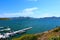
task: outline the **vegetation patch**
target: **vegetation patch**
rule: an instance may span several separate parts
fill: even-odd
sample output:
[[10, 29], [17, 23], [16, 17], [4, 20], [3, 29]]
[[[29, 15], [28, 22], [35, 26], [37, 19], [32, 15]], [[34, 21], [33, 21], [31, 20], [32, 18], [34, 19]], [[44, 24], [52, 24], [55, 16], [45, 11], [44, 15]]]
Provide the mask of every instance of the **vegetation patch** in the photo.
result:
[[28, 34], [24, 35], [19, 38], [12, 39], [15, 40], [37, 40], [37, 37], [35, 35], [31, 34]]

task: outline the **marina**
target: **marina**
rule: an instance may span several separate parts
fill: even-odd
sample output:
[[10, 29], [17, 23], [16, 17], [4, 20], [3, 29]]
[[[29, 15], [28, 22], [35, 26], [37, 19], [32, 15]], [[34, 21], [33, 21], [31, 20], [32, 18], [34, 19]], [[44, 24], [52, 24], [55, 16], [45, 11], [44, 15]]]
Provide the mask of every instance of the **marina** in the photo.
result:
[[[0, 33], [0, 39], [6, 39], [12, 36], [14, 36], [14, 35], [19, 33], [20, 34], [25, 32], [33, 28], [31, 27], [30, 27], [20, 30], [12, 32], [8, 32], [3, 34]], [[8, 29], [4, 29], [1, 31], [6, 31], [11, 29], [9, 28]]]

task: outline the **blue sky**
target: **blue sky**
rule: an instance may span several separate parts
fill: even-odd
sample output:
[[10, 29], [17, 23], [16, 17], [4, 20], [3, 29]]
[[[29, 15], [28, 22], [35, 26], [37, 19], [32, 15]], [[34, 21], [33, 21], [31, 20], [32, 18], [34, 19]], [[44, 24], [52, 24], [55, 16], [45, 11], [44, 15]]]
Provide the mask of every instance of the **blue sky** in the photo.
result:
[[17, 17], [21, 16], [24, 17], [22, 16], [27, 17], [33, 17], [37, 18], [44, 17], [52, 17], [53, 16], [60, 17], [60, 0], [0, 0], [0, 17]]

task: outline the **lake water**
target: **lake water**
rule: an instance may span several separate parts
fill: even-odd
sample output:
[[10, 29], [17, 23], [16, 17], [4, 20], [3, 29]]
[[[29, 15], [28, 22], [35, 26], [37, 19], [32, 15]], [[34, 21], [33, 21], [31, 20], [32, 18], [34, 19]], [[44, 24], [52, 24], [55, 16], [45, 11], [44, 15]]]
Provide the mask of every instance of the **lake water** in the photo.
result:
[[23, 20], [0, 20], [0, 27], [8, 27], [9, 26], [12, 30], [17, 31], [15, 30], [20, 30], [28, 27], [32, 27], [32, 29], [27, 31], [26, 34], [31, 34], [43, 32], [49, 30], [50, 30], [56, 27], [56, 26], [60, 26], [60, 18], [59, 20], [55, 19], [40, 19], [34, 20], [36, 19], [30, 20], [31, 19], [25, 20], [27, 19]]

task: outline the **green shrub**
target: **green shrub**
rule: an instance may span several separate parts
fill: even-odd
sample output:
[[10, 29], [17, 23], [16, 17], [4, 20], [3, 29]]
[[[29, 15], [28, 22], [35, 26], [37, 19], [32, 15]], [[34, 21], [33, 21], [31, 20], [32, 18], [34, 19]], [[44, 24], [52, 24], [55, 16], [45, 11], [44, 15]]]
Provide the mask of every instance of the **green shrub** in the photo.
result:
[[37, 40], [37, 37], [35, 35], [27, 34], [29, 35], [24, 35], [19, 38], [16, 39], [16, 38], [12, 40]]
[[60, 40], [60, 36], [58, 36], [54, 37], [56, 36], [52, 37], [48, 40]]

